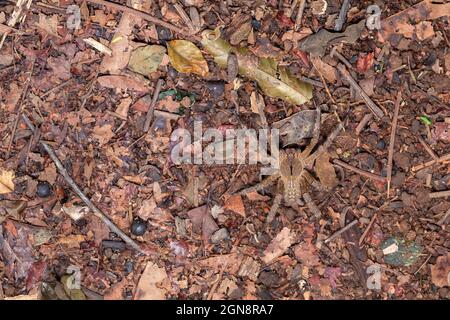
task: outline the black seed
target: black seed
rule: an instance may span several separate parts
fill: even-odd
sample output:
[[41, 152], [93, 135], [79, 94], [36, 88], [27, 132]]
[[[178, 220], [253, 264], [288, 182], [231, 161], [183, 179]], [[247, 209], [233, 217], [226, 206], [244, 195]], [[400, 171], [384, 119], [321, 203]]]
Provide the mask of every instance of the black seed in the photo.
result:
[[135, 219], [132, 224], [131, 227], [131, 233], [137, 236], [141, 236], [146, 232], [147, 228], [147, 223], [141, 219]]
[[47, 182], [39, 182], [37, 186], [36, 194], [40, 197], [43, 198], [45, 198], [51, 195], [52, 191], [52, 189], [51, 185]]

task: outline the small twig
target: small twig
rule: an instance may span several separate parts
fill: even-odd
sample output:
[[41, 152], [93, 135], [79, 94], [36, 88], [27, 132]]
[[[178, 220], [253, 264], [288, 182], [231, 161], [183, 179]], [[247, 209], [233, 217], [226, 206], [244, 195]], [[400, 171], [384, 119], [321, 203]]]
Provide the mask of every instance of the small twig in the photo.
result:
[[434, 165], [434, 164], [443, 163], [447, 161], [450, 161], [450, 153], [440, 157], [436, 160], [432, 160], [413, 167], [412, 168], [411, 170], [414, 172], [421, 170]]
[[175, 4], [174, 2], [174, 7], [179, 15], [184, 21], [184, 22], [192, 33], [196, 33], [196, 29], [193, 24], [190, 18], [185, 11], [181, 5], [177, 2]]
[[383, 110], [378, 107], [366, 93], [359, 85], [356, 80], [355, 81], [349, 72], [343, 64], [339, 64], [337, 67], [340, 72], [350, 85], [362, 98], [365, 102], [367, 106], [377, 118], [381, 119], [384, 115]]
[[330, 99], [333, 104], [336, 104], [336, 102], [332, 95], [331, 94], [329, 90], [328, 86], [324, 77], [319, 69], [318, 69], [312, 59], [311, 62], [313, 66], [316, 70], [318, 73], [320, 77], [324, 87], [325, 87], [326, 92]]
[[356, 131], [356, 135], [360, 135], [361, 132], [364, 128], [373, 118], [373, 114], [366, 114], [363, 118], [358, 125], [355, 130]]
[[210, 292], [208, 293], [207, 300], [212, 300], [214, 294], [217, 289], [217, 288], [221, 281], [225, 268], [226, 267], [228, 263], [226, 262], [222, 267], [216, 281], [214, 283], [212, 287], [211, 288]]
[[424, 148], [428, 153], [434, 160], [438, 160], [439, 158], [438, 156], [431, 148], [426, 142], [420, 135], [417, 135], [419, 141], [422, 145]]
[[180, 28], [172, 24], [165, 21], [152, 16], [152, 15], [146, 13], [120, 4], [107, 1], [103, 0], [87, 0], [88, 2], [96, 4], [103, 5], [108, 7], [135, 15], [145, 20], [161, 26], [180, 34], [193, 38], [198, 41], [200, 40], [200, 37], [191, 34], [188, 30]]
[[302, 24], [302, 19], [304, 11], [306, 4], [306, 0], [301, 0], [299, 6], [299, 8], [294, 26], [294, 30], [297, 31], [299, 30]]
[[336, 46], [334, 46], [331, 51], [330, 54], [331, 58], [335, 58], [334, 57], [338, 58], [338, 60], [342, 62], [349, 70], [353, 70], [354, 69], [353, 67], [347, 59], [338, 51]]
[[423, 264], [414, 272], [414, 276], [415, 275], [425, 266], [432, 256], [432, 254], [429, 254], [427, 258]]
[[324, 243], [327, 243], [334, 240], [335, 239], [345, 232], [358, 223], [358, 220], [353, 220], [352, 222], [348, 224], [344, 227], [325, 240]]
[[[80, 198], [90, 209], [93, 213], [93, 214], [99, 218], [109, 227], [111, 231], [115, 233], [131, 247], [137, 251], [143, 254], [147, 254], [140, 246], [120, 229], [101, 211], [97, 208], [94, 204], [82, 191], [71, 177], [63, 165], [50, 145], [43, 141], [39, 141], [52, 160], [55, 164], [61, 174], [72, 189]], [[29, 128], [34, 132], [35, 128], [34, 126], [26, 115], [22, 113], [22, 117], [26, 123]]]
[[439, 220], [438, 224], [442, 226], [443, 225], [445, 224], [447, 220], [450, 216], [450, 209], [449, 209], [441, 220]]
[[17, 109], [17, 114], [13, 127], [10, 139], [8, 143], [7, 151], [6, 154], [6, 158], [9, 158], [10, 153], [15, 136], [16, 132], [23, 109], [25, 99], [26, 99], [30, 87], [31, 79], [34, 69], [35, 58], [33, 58], [31, 62], [31, 68], [29, 76], [28, 76], [26, 84], [21, 96], [20, 101], [20, 103]]
[[338, 17], [336, 20], [334, 31], [340, 32], [341, 31], [346, 20], [347, 14], [350, 8], [350, 0], [344, 0]]
[[47, 91], [39, 97], [41, 98], [39, 99], [43, 99], [53, 92], [62, 88], [73, 81], [75, 79], [71, 78], [70, 79], [54, 87]]
[[147, 112], [146, 119], [144, 127], [144, 132], [148, 132], [149, 129], [154, 115], [154, 109], [159, 97], [159, 94], [161, 90], [162, 86], [164, 82], [162, 79], [158, 79], [152, 99], [150, 106]]
[[395, 140], [397, 126], [399, 110], [400, 104], [402, 99], [401, 95], [401, 91], [398, 91], [394, 109], [394, 114], [392, 122], [390, 141], [388, 154], [387, 171], [387, 196], [389, 199], [390, 191], [390, 187], [392, 176], [393, 159]]
[[304, 76], [298, 76], [298, 79], [302, 81], [321, 88], [324, 88], [324, 86], [322, 82], [308, 78]]
[[356, 173], [367, 178], [381, 182], [386, 182], [386, 178], [379, 175], [374, 174], [360, 169], [346, 163], [338, 159], [334, 159], [336, 160], [333, 160], [333, 163], [347, 169]]
[[447, 191], [434, 192], [430, 193], [429, 196], [431, 198], [438, 198], [449, 197], [450, 195], [450, 190], [445, 190]]
[[377, 217], [378, 213], [377, 211], [372, 218], [363, 234], [361, 236], [359, 240], [359, 246], [363, 246], [362, 245], [365, 238], [369, 232], [371, 228]]

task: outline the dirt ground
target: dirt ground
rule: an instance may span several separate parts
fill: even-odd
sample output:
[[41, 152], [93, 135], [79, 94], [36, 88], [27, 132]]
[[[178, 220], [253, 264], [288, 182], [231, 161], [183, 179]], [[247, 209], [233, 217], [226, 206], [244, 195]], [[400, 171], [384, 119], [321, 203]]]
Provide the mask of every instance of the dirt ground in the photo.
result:
[[[450, 3], [446, 1], [351, 1], [340, 30], [334, 31], [344, 0], [280, 1], [137, 0], [113, 2], [96, 0], [10, 1], [1, 0], [0, 9], [0, 151], [0, 299], [244, 299], [306, 299], [448, 299], [450, 295], [449, 213], [450, 157]], [[196, 122], [224, 133], [231, 129], [280, 129], [279, 150], [291, 160], [281, 161], [280, 178], [262, 189], [241, 192], [268, 178], [260, 176], [261, 163], [206, 164], [178, 163], [173, 155], [177, 146], [188, 152], [210, 141], [185, 141], [180, 145], [173, 135], [177, 129], [192, 133]], [[315, 160], [297, 166], [296, 157], [312, 143], [315, 124], [320, 131]], [[374, 4], [380, 9], [380, 26], [376, 27], [376, 9], [367, 9]]]

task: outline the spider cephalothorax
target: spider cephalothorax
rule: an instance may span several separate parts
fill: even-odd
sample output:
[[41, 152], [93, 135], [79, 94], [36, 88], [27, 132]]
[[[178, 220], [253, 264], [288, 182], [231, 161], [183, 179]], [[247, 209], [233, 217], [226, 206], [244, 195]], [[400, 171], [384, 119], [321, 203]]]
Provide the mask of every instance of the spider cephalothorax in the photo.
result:
[[256, 185], [241, 191], [240, 194], [247, 194], [251, 192], [260, 190], [278, 180], [278, 192], [274, 199], [271, 209], [267, 218], [268, 224], [273, 220], [283, 197], [286, 204], [291, 206], [297, 203], [303, 198], [306, 204], [315, 216], [320, 216], [320, 211], [314, 203], [309, 193], [311, 186], [319, 189], [323, 188], [313, 176], [310, 171], [313, 166], [315, 159], [327, 149], [343, 127], [341, 122], [330, 135], [322, 146], [319, 146], [316, 151], [312, 153], [319, 140], [320, 134], [320, 122], [321, 116], [320, 109], [317, 109], [317, 115], [314, 130], [314, 135], [310, 142], [303, 151], [296, 149], [290, 149], [280, 150], [279, 155], [279, 169], [267, 178]]

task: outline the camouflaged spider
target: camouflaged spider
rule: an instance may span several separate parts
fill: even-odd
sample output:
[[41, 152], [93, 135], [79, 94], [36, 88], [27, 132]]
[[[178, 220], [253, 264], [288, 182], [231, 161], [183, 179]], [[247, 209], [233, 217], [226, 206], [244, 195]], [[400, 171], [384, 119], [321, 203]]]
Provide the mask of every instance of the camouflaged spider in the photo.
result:
[[269, 224], [274, 218], [283, 198], [286, 204], [290, 206], [297, 203], [302, 198], [313, 214], [317, 217], [321, 215], [320, 211], [312, 199], [308, 191], [311, 186], [319, 190], [325, 189], [314, 177], [309, 171], [313, 171], [314, 162], [322, 153], [326, 151], [343, 127], [342, 121], [328, 137], [324, 144], [318, 147], [316, 151], [312, 152], [319, 141], [320, 135], [320, 131], [321, 113], [319, 108], [317, 108], [317, 114], [314, 129], [313, 137], [310, 142], [303, 151], [296, 149], [288, 149], [280, 150], [279, 157], [279, 169], [267, 178], [256, 185], [240, 191], [239, 193], [244, 195], [254, 191], [258, 191], [263, 189], [278, 180], [277, 193], [275, 197], [271, 208], [265, 223]]

